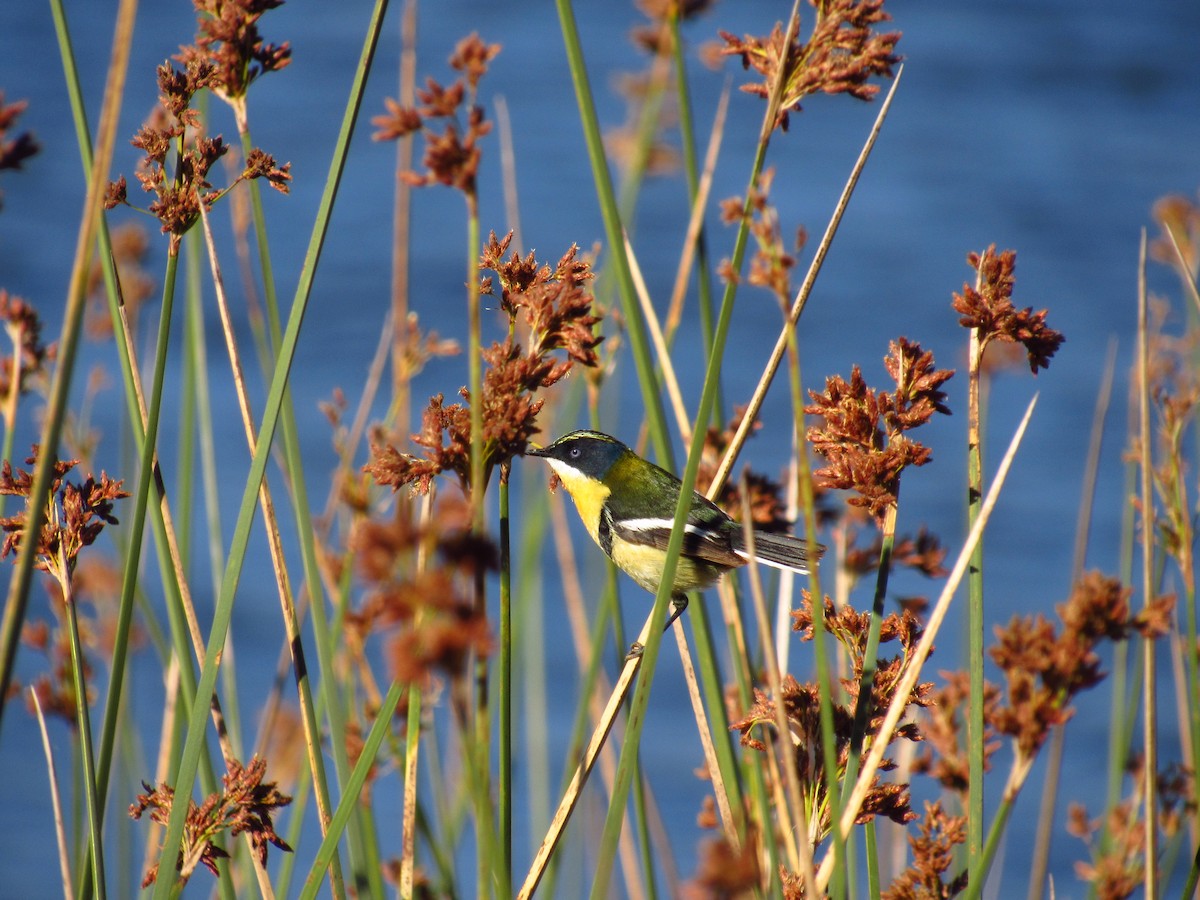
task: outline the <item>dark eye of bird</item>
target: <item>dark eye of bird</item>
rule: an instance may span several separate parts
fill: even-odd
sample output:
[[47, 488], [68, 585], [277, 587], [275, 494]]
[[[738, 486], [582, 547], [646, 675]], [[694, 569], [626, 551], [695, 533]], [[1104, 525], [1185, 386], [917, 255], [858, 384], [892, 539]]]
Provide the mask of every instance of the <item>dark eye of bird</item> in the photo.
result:
[[578, 446], [574, 446], [569, 449], [568, 453], [571, 458], [578, 458], [581, 454], [581, 450]]

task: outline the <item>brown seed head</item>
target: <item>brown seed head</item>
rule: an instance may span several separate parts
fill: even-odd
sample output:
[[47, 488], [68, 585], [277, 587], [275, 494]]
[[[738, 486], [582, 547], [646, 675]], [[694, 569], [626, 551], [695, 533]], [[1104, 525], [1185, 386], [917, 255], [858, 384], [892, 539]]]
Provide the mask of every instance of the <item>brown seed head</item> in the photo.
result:
[[989, 341], [998, 340], [1022, 344], [1025, 349], [1031, 370], [1035, 375], [1039, 367], [1044, 369], [1065, 339], [1062, 334], [1048, 327], [1045, 322], [1047, 310], [1035, 313], [1030, 306], [1021, 311], [1015, 308], [1011, 299], [1014, 285], [1015, 251], [1009, 250], [997, 254], [993, 244], [982, 254], [970, 253], [967, 258], [968, 263], [977, 273], [977, 288], [964, 283], [962, 293], [953, 295], [952, 306], [960, 315], [960, 325], [978, 330], [982, 353]]
[[722, 52], [727, 56], [739, 56], [745, 69], [752, 68], [764, 78], [761, 82], [742, 86], [743, 91], [767, 99], [782, 66], [784, 85], [776, 126], [787, 130], [789, 111], [801, 111], [801, 100], [815, 93], [839, 94], [845, 93], [862, 100], [871, 100], [880, 88], [868, 81], [872, 76], [892, 77], [892, 67], [901, 60], [893, 51], [901, 36], [899, 32], [878, 32], [875, 27], [892, 18], [883, 9], [883, 0], [832, 0], [817, 5], [815, 21], [808, 42], [802, 42], [797, 34], [789, 43], [781, 25], [777, 24], [769, 36], [763, 38], [747, 35], [740, 39], [726, 31], [719, 32], [726, 43]]

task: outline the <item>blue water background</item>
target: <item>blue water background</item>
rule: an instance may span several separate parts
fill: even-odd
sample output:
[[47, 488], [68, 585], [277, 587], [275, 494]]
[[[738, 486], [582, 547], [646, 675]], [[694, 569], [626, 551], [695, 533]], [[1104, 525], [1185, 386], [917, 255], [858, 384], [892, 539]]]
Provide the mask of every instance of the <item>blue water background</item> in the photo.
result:
[[[963, 257], [992, 243], [1018, 251], [1016, 302], [1049, 310], [1049, 323], [1068, 337], [1047, 373], [1001, 375], [991, 390], [988, 447], [993, 466], [1032, 394], [1040, 393], [1037, 411], [989, 531], [987, 561], [990, 622], [1050, 608], [1066, 596], [1090, 423], [1108, 346], [1116, 342], [1118, 385], [1105, 434], [1087, 564], [1111, 574], [1118, 570], [1128, 385], [1136, 315], [1138, 241], [1154, 200], [1165, 193], [1197, 194], [1200, 172], [1200, 4], [1179, 2], [890, 3], [906, 65], [896, 101], [800, 325], [805, 377], [811, 386], [858, 363], [871, 383], [883, 384], [887, 342], [903, 334], [935, 352], [939, 364], [962, 369], [965, 338], [949, 299], [972, 276]], [[572, 241], [586, 249], [604, 239], [556, 17], [551, 3], [469, 4], [426, 4], [421, 13], [419, 72], [450, 80], [444, 60], [458, 38], [473, 30], [504, 47], [484, 84], [485, 100], [502, 94], [511, 109], [524, 244], [555, 260]], [[394, 4], [382, 39], [293, 369], [292, 388], [314, 499], [324, 497], [334, 456], [319, 403], [338, 386], [357, 396], [389, 302], [393, 146], [371, 142], [367, 122], [396, 91], [399, 6]], [[20, 172], [0, 177], [0, 286], [35, 303], [57, 334], [84, 188], [48, 8], [21, 2], [0, 11], [0, 85], [7, 99], [31, 101], [20, 125], [35, 130], [44, 150]], [[265, 200], [281, 299], [291, 298], [367, 19], [368, 3], [292, 4], [265, 17], [266, 38], [292, 42], [294, 63], [256, 86], [250, 100], [255, 142], [293, 167], [293, 194]], [[812, 98], [770, 149], [784, 233], [804, 224], [816, 242], [878, 107], [843, 98]], [[35, 724], [15, 702], [0, 736], [0, 897], [56, 895], [56, 866], [45, 770]], [[656, 680], [642, 753], [683, 874], [693, 872], [700, 832], [694, 818], [707, 787], [691, 774], [702, 762], [674, 651], [668, 651]], [[412, 304], [426, 326], [463, 340], [464, 214], [457, 197], [435, 188], [415, 196]], [[948, 384], [953, 415], [924, 431], [936, 464], [905, 476], [899, 528], [910, 532], [924, 522], [954, 548], [963, 532], [964, 378]], [[180, 1], [142, 4], [113, 171], [132, 175], [137, 152], [126, 143], [156, 101], [153, 68], [193, 35], [191, 5]], [[243, 709], [255, 709], [273, 670], [282, 634], [272, 580], [251, 561], [232, 621]], [[576, 8], [602, 124], [612, 128], [625, 118], [613, 76], [643, 65], [626, 38], [638, 16], [628, 4], [591, 2]], [[688, 211], [683, 180], [677, 176], [645, 184], [633, 241], [653, 296], [665, 304]], [[1101, 806], [1107, 733], [1107, 691], [1084, 697], [1068, 733], [1062, 797]], [[723, 376], [730, 402], [748, 397], [778, 326], [778, 310], [765, 293], [741, 291]], [[549, 567], [545, 652], [554, 685], [551, 760], [561, 760], [573, 710], [575, 664]], [[99, 109], [115, 3], [73, 3], [69, 13], [91, 116]], [[742, 194], [761, 113], [761, 101], [735, 92], [712, 197]], [[1043, 778], [1039, 764], [1020, 803], [998, 864], [1004, 871], [997, 897], [1023, 891]], [[786, 4], [747, 0], [721, 4], [685, 30], [692, 47], [725, 31], [761, 33], [788, 13]], [[786, 457], [787, 394], [781, 384], [763, 409], [764, 429], [744, 458], [773, 473]], [[146, 656], [133, 663], [134, 713], [146, 735], [156, 734], [163, 699], [157, 666]], [[621, 401], [605, 408], [605, 428], [632, 438], [641, 419], [641, 401], [626, 350], [615, 383]], [[735, 62], [715, 74], [693, 61], [693, 91], [702, 146], [725, 79], [746, 80]], [[481, 179], [483, 228], [505, 232], [497, 138], [487, 141]], [[685, 318], [675, 353], [686, 400], [694, 408], [704, 371], [697, 326]], [[1084, 896], [1071, 867], [1084, 848], [1057, 828], [1052, 869], [1059, 897]], [[413, 397], [453, 393], [466, 378], [462, 358], [435, 363], [419, 378]], [[119, 458], [116, 376], [94, 414], [108, 441], [100, 460], [111, 468]], [[230, 410], [218, 414], [219, 458], [244, 469], [244, 440]], [[210, 361], [215, 396], [229, 396], [215, 310], [210, 308]], [[961, 621], [954, 611], [940, 642], [935, 668], [956, 668]], [[1150, 289], [1175, 297], [1175, 328], [1183, 311], [1175, 277], [1152, 264]], [[516, 823], [518, 870], [535, 843], [526, 809]], [[518, 462], [515, 495], [544, 485], [544, 471]], [[221, 499], [224, 527], [231, 529], [241, 489], [235, 479]], [[602, 574], [598, 558], [580, 528], [575, 538], [587, 572]], [[728, 255], [732, 234], [709, 216], [714, 255]], [[81, 385], [92, 362], [111, 365], [108, 347], [93, 345], [79, 370]], [[643, 592], [625, 582], [625, 607], [631, 618], [646, 608]], [[902, 576], [895, 593], [935, 593], [935, 586]], [[68, 768], [66, 732], [53, 724], [61, 772]], [[214, 103], [215, 130], [234, 136], [233, 122]], [[1175, 729], [1164, 723], [1165, 758], [1178, 757]], [[26, 653], [17, 675], [31, 678], [42, 662]], [[988, 803], [994, 809], [1006, 756], [989, 784]], [[167, 434], [163, 454], [170, 481], [175, 439]], [[399, 835], [383, 835], [385, 854], [395, 854]], [[595, 806], [571, 827], [597, 824]], [[265, 559], [265, 544], [257, 538], [250, 559]], [[35, 433], [26, 421], [18, 447]], [[199, 590], [203, 616], [212, 600]]]

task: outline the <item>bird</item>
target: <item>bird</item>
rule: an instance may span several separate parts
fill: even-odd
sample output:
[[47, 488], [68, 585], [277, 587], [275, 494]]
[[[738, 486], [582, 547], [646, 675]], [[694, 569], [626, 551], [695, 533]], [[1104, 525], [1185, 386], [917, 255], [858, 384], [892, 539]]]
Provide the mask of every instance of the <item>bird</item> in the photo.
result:
[[[662, 578], [667, 549], [682, 484], [676, 476], [649, 461], [612, 436], [593, 430], [576, 430], [562, 436], [545, 447], [530, 447], [525, 454], [546, 460], [571, 497], [588, 532], [604, 553], [639, 585], [656, 595]], [[666, 623], [668, 628], [688, 607], [687, 592], [708, 588], [729, 571], [751, 561], [804, 575], [826, 549], [803, 538], [754, 529], [753, 553], [748, 546], [743, 526], [698, 492], [693, 492], [682, 548], [672, 586], [672, 612]]]

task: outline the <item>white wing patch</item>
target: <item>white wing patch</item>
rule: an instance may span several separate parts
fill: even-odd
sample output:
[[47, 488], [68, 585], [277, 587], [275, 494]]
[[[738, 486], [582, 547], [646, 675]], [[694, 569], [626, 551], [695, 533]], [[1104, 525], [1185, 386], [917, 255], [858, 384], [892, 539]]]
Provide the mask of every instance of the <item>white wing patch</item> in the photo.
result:
[[[658, 518], [623, 519], [619, 524], [622, 530], [634, 532], [671, 531], [674, 525], [674, 519]], [[711, 530], [689, 523], [685, 523], [685, 532], [703, 537], [707, 537], [711, 534]]]
[[752, 561], [784, 571], [800, 574], [808, 574], [809, 570], [806, 566], [792, 566], [781, 563], [759, 556], [754, 556], [750, 554], [743, 549], [734, 549], [734, 553], [748, 562]]

